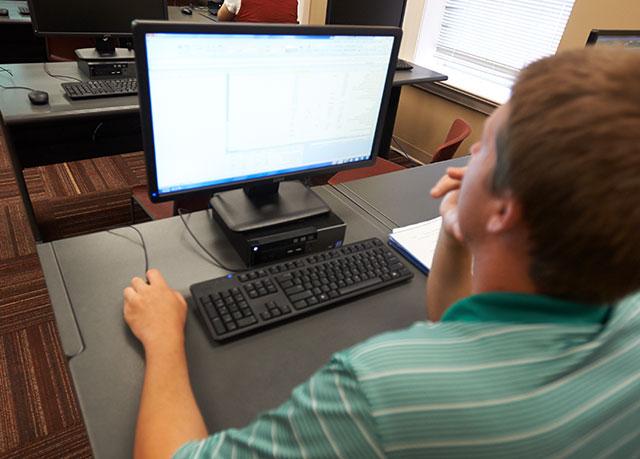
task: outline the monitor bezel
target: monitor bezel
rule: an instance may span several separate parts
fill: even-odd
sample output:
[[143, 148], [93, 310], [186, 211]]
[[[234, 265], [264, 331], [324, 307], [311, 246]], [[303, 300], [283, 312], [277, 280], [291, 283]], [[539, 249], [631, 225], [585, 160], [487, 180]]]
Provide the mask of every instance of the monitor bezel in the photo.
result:
[[[333, 17], [335, 13], [334, 9], [334, 5], [337, 5], [338, 0], [327, 0], [327, 5], [325, 15], [325, 23], [328, 25], [341, 25], [339, 24], [334, 24], [334, 17]], [[401, 15], [400, 20], [400, 24], [396, 26], [402, 29], [404, 21], [408, 0], [400, 0], [403, 2]], [[388, 27], [390, 26], [384, 25], [379, 25], [382, 27]], [[373, 24], [368, 26], [374, 26]], [[354, 26], [359, 26], [357, 25], [351, 25]]]
[[636, 29], [623, 30], [621, 29], [592, 29], [589, 34], [585, 46], [592, 46], [596, 45], [599, 37], [602, 36], [626, 36], [633, 35], [640, 36], [640, 30]]
[[[97, 31], [84, 31], [80, 32], [76, 31], [72, 32], [60, 31], [52, 31], [42, 30], [39, 25], [38, 19], [37, 8], [34, 8], [34, 0], [27, 0], [30, 11], [31, 22], [33, 31], [36, 36], [46, 37], [47, 36], [62, 36], [85, 37], [98, 37], [102, 36], [121, 37], [131, 37], [132, 35], [131, 28], [129, 32]], [[157, 19], [158, 21], [163, 20], [167, 21], [169, 19], [168, 0], [155, 0], [162, 4], [162, 10], [165, 17]]]
[[[261, 183], [277, 183], [286, 180], [303, 179], [312, 176], [332, 173], [354, 168], [370, 166], [374, 164], [381, 143], [383, 126], [390, 99], [394, 73], [402, 33], [401, 29], [393, 27], [315, 26], [229, 23], [197, 24], [155, 21], [134, 21], [133, 25], [134, 47], [137, 58], [138, 90], [144, 149], [148, 182], [149, 196], [152, 202], [162, 202], [189, 195], [198, 195], [206, 192], [211, 194]], [[310, 169], [231, 183], [160, 193], [158, 187], [155, 158], [155, 151], [149, 87], [146, 44], [145, 35], [154, 33], [233, 34], [255, 35], [260, 34], [300, 35], [336, 35], [389, 36], [394, 38], [372, 147], [370, 159], [348, 163]]]

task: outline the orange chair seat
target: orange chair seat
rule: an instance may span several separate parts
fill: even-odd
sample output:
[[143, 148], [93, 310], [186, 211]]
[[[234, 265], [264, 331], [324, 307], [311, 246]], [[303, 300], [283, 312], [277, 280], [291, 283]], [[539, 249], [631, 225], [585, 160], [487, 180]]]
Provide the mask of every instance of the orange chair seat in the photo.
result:
[[404, 167], [382, 158], [378, 157], [373, 166], [372, 166], [339, 172], [329, 179], [328, 183], [332, 185], [354, 180], [397, 171], [405, 169]]

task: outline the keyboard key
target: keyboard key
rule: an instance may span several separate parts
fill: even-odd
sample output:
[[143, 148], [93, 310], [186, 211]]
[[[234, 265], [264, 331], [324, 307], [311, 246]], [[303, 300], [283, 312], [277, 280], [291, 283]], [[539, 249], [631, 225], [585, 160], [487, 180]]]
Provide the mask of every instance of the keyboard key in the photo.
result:
[[301, 300], [294, 303], [293, 302], [293, 307], [298, 310], [306, 308], [308, 305], [308, 304], [305, 300]]
[[349, 286], [340, 289], [339, 292], [342, 295], [346, 295], [361, 289], [373, 286], [377, 284], [382, 283], [382, 279], [375, 277], [360, 283], [355, 283]]
[[290, 295], [289, 298], [291, 302], [295, 302], [304, 299], [306, 299], [312, 296], [312, 292], [308, 291], [302, 291], [302, 292], [294, 294], [295, 295]]
[[289, 288], [285, 290], [285, 293], [289, 296], [290, 296], [297, 293], [302, 292], [305, 290], [303, 286], [301, 285], [296, 285], [294, 286]]
[[218, 318], [214, 318], [212, 321], [212, 325], [218, 334], [223, 334], [227, 331], [222, 321]]
[[252, 316], [244, 318], [243, 318], [237, 321], [238, 328], [239, 327], [246, 327], [253, 324], [257, 322], [257, 320]]

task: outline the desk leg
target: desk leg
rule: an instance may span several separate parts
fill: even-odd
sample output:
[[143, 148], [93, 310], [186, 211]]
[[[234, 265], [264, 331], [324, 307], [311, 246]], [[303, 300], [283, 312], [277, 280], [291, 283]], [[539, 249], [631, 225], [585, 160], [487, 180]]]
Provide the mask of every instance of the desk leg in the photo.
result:
[[398, 109], [401, 91], [401, 86], [392, 86], [389, 103], [383, 125], [381, 141], [378, 153], [378, 156], [387, 159], [389, 156], [394, 128], [395, 121]]
[[10, 132], [6, 127], [0, 114], [0, 129], [2, 129], [6, 144], [8, 149], [10, 160], [12, 164], [17, 184], [25, 209], [26, 214], [30, 224], [35, 242], [42, 242], [42, 237], [38, 228], [34, 210], [28, 192], [23, 173], [23, 168], [16, 154]]

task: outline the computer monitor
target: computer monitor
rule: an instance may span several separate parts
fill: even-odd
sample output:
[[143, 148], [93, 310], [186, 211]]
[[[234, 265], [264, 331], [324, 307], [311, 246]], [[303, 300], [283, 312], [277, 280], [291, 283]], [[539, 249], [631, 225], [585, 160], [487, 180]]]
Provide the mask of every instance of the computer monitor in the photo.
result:
[[167, 0], [28, 0], [33, 29], [36, 35], [71, 35], [90, 36], [96, 38], [96, 48], [102, 56], [115, 53], [114, 41], [106, 37], [124, 37], [131, 36], [131, 24], [134, 19], [168, 19]]
[[278, 190], [279, 182], [357, 167], [372, 166], [381, 139], [383, 118], [389, 98], [401, 33], [398, 28], [293, 26], [281, 25], [223, 24], [205, 25], [135, 21], [133, 30], [138, 72], [140, 105], [150, 198], [154, 202], [175, 199], [187, 194], [206, 191], [220, 196], [222, 190], [237, 189], [229, 192], [245, 203], [226, 204], [235, 215], [245, 208], [249, 214], [243, 224], [226, 223], [237, 229], [280, 223], [326, 211], [307, 188], [287, 182]]
[[339, 25], [361, 25], [402, 27], [406, 6], [407, 0], [328, 0], [325, 20], [326, 24]]
[[592, 46], [603, 47], [607, 46], [612, 47], [621, 47], [640, 51], [640, 30], [609, 30], [593, 29], [590, 33], [585, 46]]

